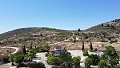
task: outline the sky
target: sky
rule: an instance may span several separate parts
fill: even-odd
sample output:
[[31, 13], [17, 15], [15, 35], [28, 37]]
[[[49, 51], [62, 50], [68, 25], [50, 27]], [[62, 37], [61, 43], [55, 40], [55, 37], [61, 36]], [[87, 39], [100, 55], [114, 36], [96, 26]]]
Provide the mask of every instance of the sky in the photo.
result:
[[60, 29], [69, 30], [76, 30], [79, 28], [83, 30], [99, 24], [105, 22], [115, 19], [116, 19], [120, 18], [120, 0], [0, 0], [0, 33], [2, 33], [16, 29], [20, 28], [31, 27], [47, 27]]

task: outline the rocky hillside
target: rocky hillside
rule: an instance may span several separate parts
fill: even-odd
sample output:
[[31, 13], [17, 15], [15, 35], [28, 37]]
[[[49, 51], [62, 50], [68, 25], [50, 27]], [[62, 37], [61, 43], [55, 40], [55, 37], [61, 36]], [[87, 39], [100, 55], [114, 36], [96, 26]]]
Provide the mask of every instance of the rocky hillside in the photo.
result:
[[49, 44], [62, 43], [60, 44], [65, 43], [62, 45], [67, 45], [67, 47], [69, 43], [69, 45], [73, 45], [77, 44], [79, 47], [79, 44], [78, 44], [81, 40], [87, 42], [91, 42], [89, 41], [96, 42], [112, 42], [112, 43], [116, 42], [120, 42], [120, 19], [117, 19], [104, 23], [98, 25], [85, 30], [77, 30], [73, 31], [67, 30], [63, 30], [52, 28], [42, 28], [36, 27], [26, 28], [22, 28], [11, 31], [1, 34], [0, 35], [0, 46], [10, 45], [13, 46], [31, 45], [39, 45], [47, 43]]
[[115, 39], [120, 40], [120, 19], [116, 19], [114, 20], [100, 24], [98, 25], [85, 30], [85, 32], [86, 32], [90, 33], [88, 32], [93, 33], [94, 37], [97, 37], [97, 40], [99, 40], [99, 42], [101, 38], [101, 41], [108, 41], [112, 39]]
[[103, 32], [114, 33], [118, 33], [116, 34], [120, 33], [120, 19], [116, 19], [111, 21], [103, 23], [102, 23], [96, 26], [92, 27], [86, 30], [89, 31], [100, 33]]

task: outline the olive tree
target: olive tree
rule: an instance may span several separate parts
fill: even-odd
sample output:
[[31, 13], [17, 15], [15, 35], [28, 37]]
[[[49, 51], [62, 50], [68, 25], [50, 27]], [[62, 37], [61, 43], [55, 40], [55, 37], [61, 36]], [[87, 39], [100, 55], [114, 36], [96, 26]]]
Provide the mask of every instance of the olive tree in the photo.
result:
[[92, 61], [92, 59], [88, 57], [88, 58], [85, 59], [85, 68], [90, 68]]
[[68, 52], [62, 52], [59, 57], [60, 57], [60, 58], [65, 66], [65, 67], [70, 68], [72, 67], [72, 57], [70, 53]]
[[119, 56], [116, 51], [114, 47], [110, 46], [107, 46], [105, 51], [104, 54], [105, 54], [107, 58], [106, 58], [108, 63], [112, 65], [110, 66], [113, 67], [118, 64], [119, 64]]
[[72, 60], [73, 66], [74, 64], [75, 68], [80, 68], [80, 60], [81, 60], [80, 56], [76, 56], [78, 57], [73, 57]]
[[100, 62], [98, 64], [98, 68], [104, 68], [106, 66], [106, 62], [104, 60], [100, 60]]

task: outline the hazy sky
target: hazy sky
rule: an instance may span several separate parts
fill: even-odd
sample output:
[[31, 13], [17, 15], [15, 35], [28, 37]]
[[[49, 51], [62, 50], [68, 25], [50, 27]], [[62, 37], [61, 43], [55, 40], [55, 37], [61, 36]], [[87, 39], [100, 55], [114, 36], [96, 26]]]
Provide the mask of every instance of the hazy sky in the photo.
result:
[[92, 26], [108, 21], [116, 18], [120, 18], [120, 0], [0, 0], [0, 33], [1, 33], [15, 29], [19, 28], [30, 27], [48, 27], [61, 29], [74, 30], [79, 28], [84, 29], [86, 29]]

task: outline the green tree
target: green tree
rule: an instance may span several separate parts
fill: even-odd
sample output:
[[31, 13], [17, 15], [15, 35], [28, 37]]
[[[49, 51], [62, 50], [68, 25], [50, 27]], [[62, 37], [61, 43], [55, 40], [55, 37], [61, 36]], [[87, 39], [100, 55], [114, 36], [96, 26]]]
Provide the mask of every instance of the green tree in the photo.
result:
[[72, 63], [72, 57], [70, 53], [66, 52], [62, 52], [59, 57], [60, 57], [60, 58], [63, 62], [66, 68], [71, 68], [72, 66], [71, 67]]
[[114, 67], [116, 68], [120, 68], [120, 64], [119, 64]]
[[30, 46], [29, 45], [29, 49], [30, 51], [33, 47], [32, 46], [32, 42]]
[[45, 44], [43, 45], [39, 47], [38, 47], [40, 52], [48, 52], [51, 46], [47, 44]]
[[23, 54], [18, 52], [18, 53], [11, 55], [11, 58], [15, 63], [20, 64], [24, 59], [24, 55]]
[[46, 68], [44, 64], [41, 62], [40, 62], [36, 64], [36, 68]]
[[87, 59], [86, 57], [85, 64], [85, 68], [90, 68], [92, 61], [92, 59], [88, 57]]
[[84, 41], [82, 41], [82, 50], [84, 50]]
[[10, 54], [9, 60], [12, 62], [12, 66], [14, 61], [13, 59], [14, 55]]
[[46, 68], [44, 64], [42, 62], [36, 63], [38, 62], [32, 62], [34, 63], [30, 63], [27, 65], [31, 68]]
[[55, 57], [54, 61], [56, 66], [57, 64], [58, 66], [62, 64], [62, 60], [58, 57]]
[[82, 53], [83, 51], [83, 56], [89, 56], [88, 51], [89, 50], [83, 50]]
[[92, 59], [92, 63], [90, 64], [94, 65], [98, 65], [99, 60], [100, 62], [100, 57], [98, 55], [90, 54], [92, 55], [88, 55], [90, 56], [88, 57]]
[[49, 55], [47, 59], [47, 63], [51, 65], [58, 65], [62, 64], [62, 62], [60, 58], [58, 57], [52, 56], [54, 55]]
[[26, 48], [24, 44], [22, 51], [23, 49], [23, 54], [26, 54]]
[[79, 32], [82, 30], [78, 29], [78, 33]]
[[98, 64], [98, 68], [104, 68], [106, 66], [106, 62], [104, 60], [100, 60], [100, 62]]
[[80, 60], [81, 60], [80, 56], [76, 56], [78, 57], [73, 57], [72, 60], [73, 66], [74, 64], [75, 68], [80, 68]]
[[118, 64], [119, 64], [119, 56], [116, 51], [114, 47], [110, 46], [107, 46], [105, 51], [104, 54], [105, 54], [107, 58], [106, 57], [107, 61], [108, 62], [112, 65], [110, 66], [113, 67]]
[[100, 56], [100, 60], [105, 60], [103, 61], [107, 62], [107, 55], [104, 54]]
[[9, 56], [6, 55], [2, 57], [1, 61], [4, 63], [6, 63], [11, 62], [9, 60]]
[[93, 51], [92, 41], [91, 43], [90, 41], [90, 50]]

